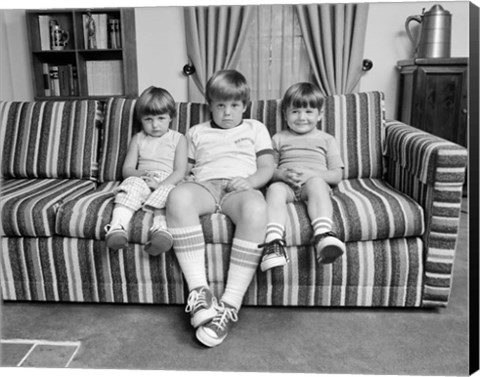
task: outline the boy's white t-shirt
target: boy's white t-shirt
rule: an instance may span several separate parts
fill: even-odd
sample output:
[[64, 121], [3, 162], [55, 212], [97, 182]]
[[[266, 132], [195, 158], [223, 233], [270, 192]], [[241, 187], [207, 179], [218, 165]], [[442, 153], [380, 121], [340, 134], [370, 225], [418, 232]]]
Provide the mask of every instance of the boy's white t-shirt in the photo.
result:
[[230, 129], [223, 129], [216, 126], [210, 121], [196, 125], [189, 129], [186, 135], [188, 143], [188, 162], [193, 164], [192, 173], [198, 181], [202, 181], [214, 179], [230, 179], [236, 177], [241, 177], [245, 178], [254, 174], [257, 170], [257, 157], [266, 153], [271, 154], [273, 153], [270, 135], [265, 125], [255, 119], [244, 119], [240, 125]]

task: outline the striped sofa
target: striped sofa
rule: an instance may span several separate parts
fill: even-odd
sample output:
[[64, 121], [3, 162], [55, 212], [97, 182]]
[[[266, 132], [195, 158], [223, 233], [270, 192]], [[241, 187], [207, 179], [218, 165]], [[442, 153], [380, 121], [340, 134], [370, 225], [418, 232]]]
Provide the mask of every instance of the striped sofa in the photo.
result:
[[[464, 148], [399, 122], [385, 120], [383, 93], [369, 92], [327, 97], [322, 128], [337, 138], [345, 165], [343, 181], [335, 188], [333, 197], [335, 230], [346, 243], [348, 251], [332, 265], [317, 265], [311, 243], [312, 233], [305, 205], [297, 201], [289, 205], [286, 232], [287, 251], [291, 262], [284, 268], [262, 272], [258, 270], [245, 297], [244, 305], [408, 307], [446, 306], [449, 300], [467, 155]], [[109, 221], [113, 207], [113, 190], [121, 181], [121, 168], [132, 132], [133, 110], [136, 99], [111, 98], [104, 102], [85, 100], [34, 102], [0, 102], [1, 178], [0, 271], [2, 296], [4, 300], [123, 303], [148, 303], [181, 304], [186, 300], [186, 285], [173, 251], [152, 258], [142, 251], [152, 220], [151, 214], [138, 210], [131, 222], [129, 247], [119, 251], [107, 250], [104, 240], [104, 227]], [[223, 292], [234, 226], [224, 214], [213, 214], [201, 218], [206, 241], [207, 272], [212, 289], [218, 296]], [[279, 99], [251, 102], [244, 116], [262, 120], [272, 134], [283, 128]], [[209, 117], [205, 104], [178, 103], [178, 115], [172, 127], [182, 132]]]

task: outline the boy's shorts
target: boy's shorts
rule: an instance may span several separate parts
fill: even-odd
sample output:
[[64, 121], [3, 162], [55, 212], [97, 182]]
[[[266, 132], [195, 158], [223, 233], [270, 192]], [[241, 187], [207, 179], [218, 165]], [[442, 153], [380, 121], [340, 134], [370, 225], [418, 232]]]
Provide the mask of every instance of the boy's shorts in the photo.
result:
[[216, 213], [221, 212], [222, 210], [222, 205], [227, 198], [236, 192], [231, 191], [227, 191], [227, 187], [230, 182], [230, 179], [216, 179], [205, 181], [197, 181], [193, 179], [189, 179], [184, 181], [186, 183], [194, 183], [206, 189], [211, 195], [214, 198], [216, 207]]
[[[290, 194], [292, 199], [293, 197], [293, 201], [300, 201], [304, 200], [302, 197], [304, 184], [300, 186], [296, 186], [292, 184], [287, 182], [282, 182], [290, 189]], [[331, 196], [333, 192], [330, 186], [329, 185], [329, 190]]]

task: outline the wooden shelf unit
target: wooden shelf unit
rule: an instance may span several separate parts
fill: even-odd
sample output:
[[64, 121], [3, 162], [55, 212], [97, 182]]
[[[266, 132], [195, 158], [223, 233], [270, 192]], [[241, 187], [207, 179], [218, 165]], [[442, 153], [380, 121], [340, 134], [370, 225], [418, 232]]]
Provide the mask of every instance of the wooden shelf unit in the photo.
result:
[[[27, 10], [26, 15], [27, 31], [31, 55], [35, 100], [64, 99], [91, 98], [103, 98], [111, 96], [134, 97], [138, 95], [138, 82], [134, 8], [94, 8], [92, 9], [61, 9]], [[89, 49], [85, 41], [84, 28], [84, 16], [88, 12], [96, 17], [101, 14], [106, 23], [107, 41], [103, 48]], [[69, 40], [62, 50], [52, 50], [49, 43], [45, 42], [45, 35], [48, 31], [41, 32], [41, 19], [44, 26], [47, 19], [54, 20], [64, 30], [69, 34]], [[55, 76], [55, 67], [62, 66], [64, 87], [61, 94], [53, 94], [50, 76]], [[108, 20], [118, 20], [119, 28], [118, 33], [120, 48], [110, 42]], [[100, 31], [105, 28], [95, 23], [96, 36], [99, 37]], [[92, 69], [88, 71], [87, 66], [104, 67], [103, 71]], [[71, 75], [68, 85], [65, 79], [67, 74]]]
[[468, 122], [468, 58], [429, 58], [398, 61], [397, 66], [399, 73], [399, 93], [396, 119], [466, 147], [468, 140], [467, 126]]

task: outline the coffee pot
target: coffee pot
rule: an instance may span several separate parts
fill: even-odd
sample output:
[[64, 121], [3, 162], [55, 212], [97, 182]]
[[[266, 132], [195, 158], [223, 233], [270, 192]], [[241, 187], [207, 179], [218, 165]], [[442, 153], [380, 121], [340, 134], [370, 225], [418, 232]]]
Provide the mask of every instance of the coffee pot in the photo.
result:
[[[450, 57], [451, 41], [451, 13], [438, 4], [436, 4], [426, 13], [424, 8], [421, 15], [416, 15], [408, 17], [405, 23], [405, 28], [409, 38], [415, 46], [415, 56], [418, 58], [446, 58]], [[420, 23], [420, 32], [417, 40], [415, 40], [410, 31], [410, 24], [411, 20]]]

